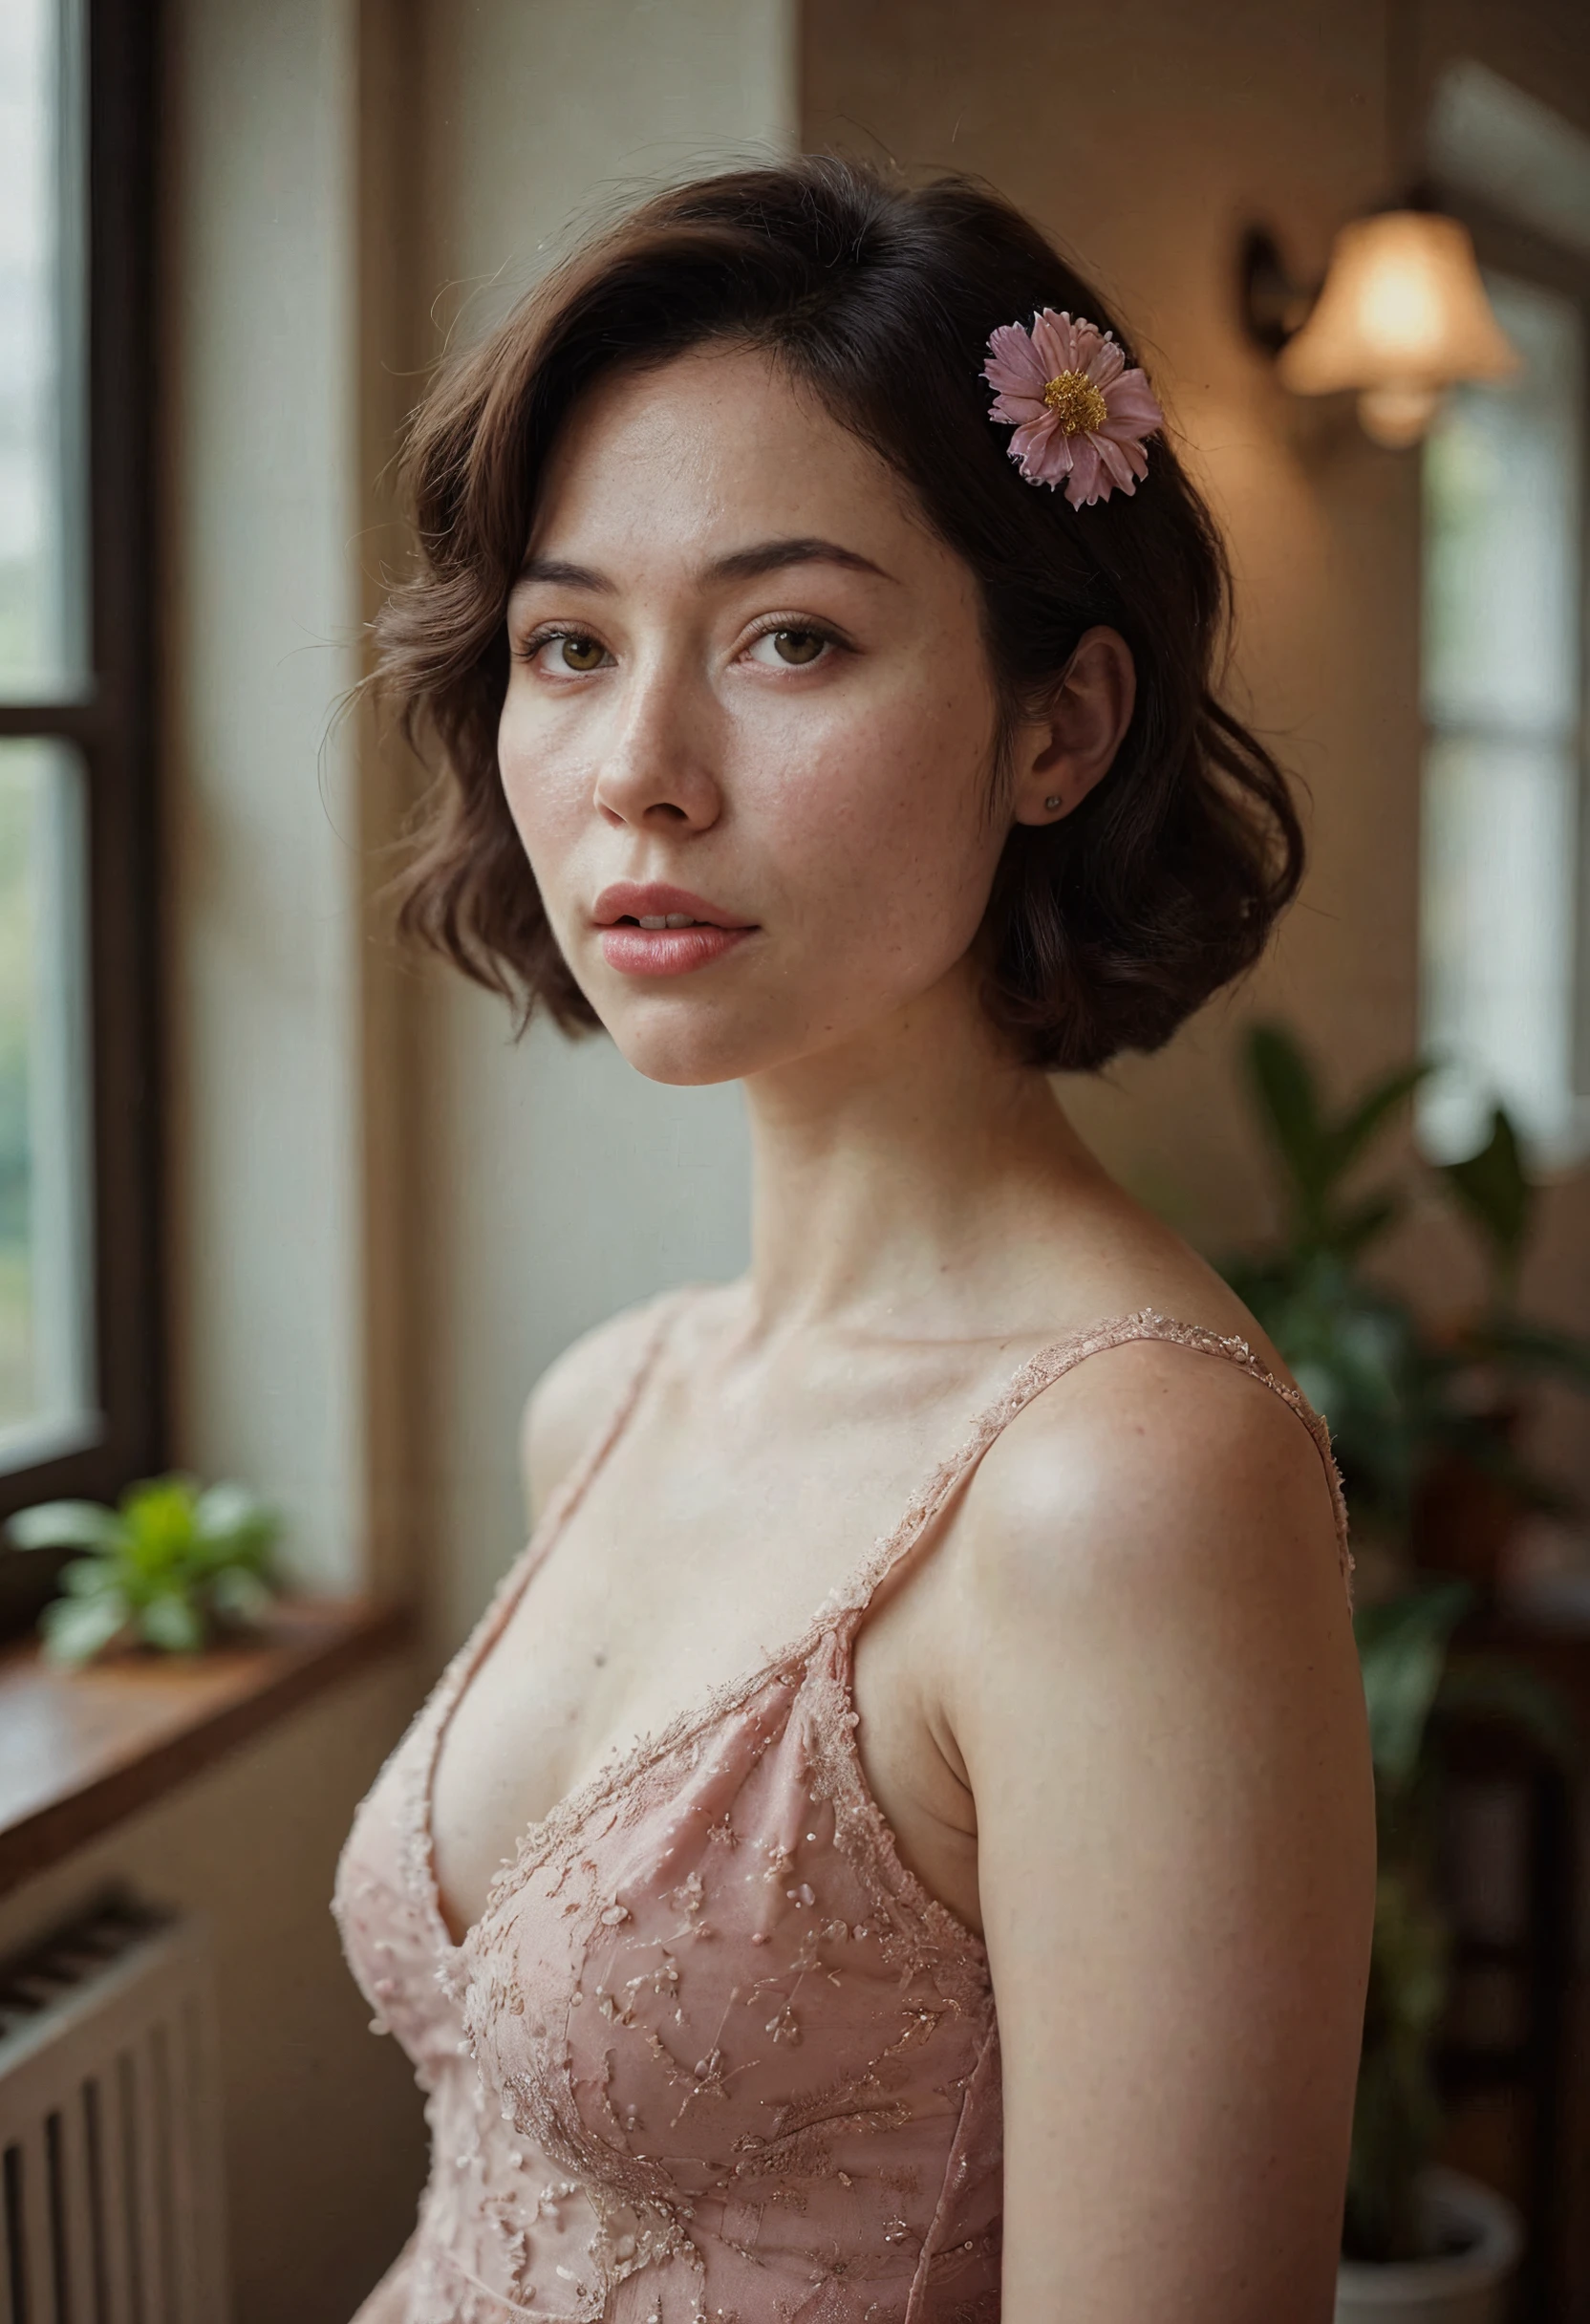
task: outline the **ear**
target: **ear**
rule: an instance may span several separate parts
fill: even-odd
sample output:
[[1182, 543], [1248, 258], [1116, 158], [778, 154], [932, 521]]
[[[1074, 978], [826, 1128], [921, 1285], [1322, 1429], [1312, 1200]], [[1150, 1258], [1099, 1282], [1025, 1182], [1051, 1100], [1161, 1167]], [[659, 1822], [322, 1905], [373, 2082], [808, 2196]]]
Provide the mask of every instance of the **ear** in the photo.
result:
[[1073, 811], [1107, 772], [1130, 723], [1136, 699], [1135, 670], [1130, 650], [1117, 631], [1095, 626], [1082, 636], [1044, 715], [1024, 722], [1018, 739], [1011, 813], [1014, 823], [1036, 826], [1050, 825]]

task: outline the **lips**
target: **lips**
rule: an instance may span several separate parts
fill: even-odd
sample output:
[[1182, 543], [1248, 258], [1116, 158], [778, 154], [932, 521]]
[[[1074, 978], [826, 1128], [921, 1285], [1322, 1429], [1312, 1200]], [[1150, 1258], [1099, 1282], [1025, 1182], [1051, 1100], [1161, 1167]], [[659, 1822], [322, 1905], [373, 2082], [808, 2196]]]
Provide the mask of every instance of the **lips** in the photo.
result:
[[689, 892], [660, 883], [617, 883], [601, 892], [592, 915], [601, 932], [601, 951], [609, 966], [624, 974], [648, 977], [672, 977], [690, 973], [723, 957], [755, 933], [756, 924]]
[[607, 887], [598, 898], [592, 915], [599, 926], [613, 926], [624, 920], [675, 919], [725, 930], [745, 931], [755, 924], [683, 889], [660, 883], [640, 884], [621, 882]]

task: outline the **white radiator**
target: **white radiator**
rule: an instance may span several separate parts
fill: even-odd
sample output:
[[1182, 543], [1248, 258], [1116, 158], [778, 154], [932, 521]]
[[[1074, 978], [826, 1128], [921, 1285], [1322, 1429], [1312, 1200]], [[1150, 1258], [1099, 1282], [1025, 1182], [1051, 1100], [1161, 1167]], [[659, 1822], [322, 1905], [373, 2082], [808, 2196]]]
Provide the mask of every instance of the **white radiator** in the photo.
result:
[[227, 2324], [214, 2021], [207, 1947], [200, 1923], [167, 1918], [119, 1898], [98, 1905], [0, 1972], [0, 2150], [3, 2165], [0, 2324]]

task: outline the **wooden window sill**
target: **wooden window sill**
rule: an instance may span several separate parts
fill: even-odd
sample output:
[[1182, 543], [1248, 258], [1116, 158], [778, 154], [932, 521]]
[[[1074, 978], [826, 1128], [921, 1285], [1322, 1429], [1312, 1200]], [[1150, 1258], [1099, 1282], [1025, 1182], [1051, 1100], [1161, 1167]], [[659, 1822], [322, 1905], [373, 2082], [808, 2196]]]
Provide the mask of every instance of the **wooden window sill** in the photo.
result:
[[413, 1626], [407, 1610], [357, 1601], [282, 1601], [262, 1638], [187, 1660], [130, 1654], [73, 1673], [50, 1667], [31, 1644], [0, 1648], [0, 1896], [170, 1791], [358, 1668], [399, 1646]]

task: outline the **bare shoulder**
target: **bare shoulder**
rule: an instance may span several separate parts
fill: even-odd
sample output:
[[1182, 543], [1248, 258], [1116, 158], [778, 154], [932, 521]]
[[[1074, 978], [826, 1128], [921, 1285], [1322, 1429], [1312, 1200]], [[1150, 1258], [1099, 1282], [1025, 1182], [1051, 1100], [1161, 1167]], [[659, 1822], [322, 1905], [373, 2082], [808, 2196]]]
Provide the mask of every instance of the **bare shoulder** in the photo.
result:
[[1038, 1598], [1074, 1614], [1085, 1605], [1152, 1602], [1184, 1614], [1240, 1596], [1285, 1610], [1326, 1604], [1345, 1623], [1334, 1497], [1321, 1447], [1297, 1408], [1240, 1364], [1171, 1341], [1144, 1339], [1099, 1351], [1035, 1398], [997, 1440], [969, 1491], [957, 1548], [967, 1588], [999, 1607]]
[[526, 1401], [520, 1431], [521, 1468], [527, 1507], [532, 1524], [611, 1413], [616, 1398], [655, 1328], [661, 1299], [654, 1299], [622, 1310], [572, 1343], [544, 1372]]
[[[1199, 2314], [1293, 2315], [1303, 2265], [1320, 2287], [1306, 2313], [1326, 2314], [1366, 1978], [1374, 1881], [1373, 1802], [1363, 1691], [1338, 1565], [1332, 1500], [1320, 1451], [1295, 1409], [1242, 1366], [1171, 1341], [1113, 1345], [1052, 1383], [1008, 1426], [971, 1482], [946, 1547], [951, 1601], [935, 1600], [935, 1731], [972, 1798], [978, 1909], [1005, 2037], [1006, 2313], [1048, 2314], [1055, 2249], [1113, 2314], [1184, 2313], [1188, 2240], [1233, 2255]], [[1167, 2202], [1184, 2226], [1166, 2235]]]

